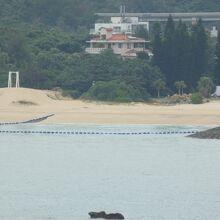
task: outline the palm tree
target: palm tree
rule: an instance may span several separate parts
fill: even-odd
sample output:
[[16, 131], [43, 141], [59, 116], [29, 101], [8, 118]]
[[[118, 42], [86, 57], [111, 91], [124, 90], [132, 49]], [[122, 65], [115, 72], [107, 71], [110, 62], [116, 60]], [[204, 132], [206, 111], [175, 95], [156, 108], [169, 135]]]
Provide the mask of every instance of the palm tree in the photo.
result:
[[158, 97], [160, 97], [160, 91], [165, 89], [166, 88], [166, 84], [164, 80], [160, 79], [159, 79], [154, 82], [154, 86], [156, 89], [158, 93]]
[[175, 84], [176, 89], [177, 87], [178, 93], [180, 96], [181, 94], [181, 82], [180, 81], [176, 81]]
[[184, 81], [176, 81], [175, 84], [176, 89], [177, 87], [178, 93], [179, 95], [183, 95], [184, 91], [184, 90], [187, 86]]
[[184, 94], [184, 90], [187, 86], [185, 82], [183, 81], [181, 81], [182, 92], [182, 96]]

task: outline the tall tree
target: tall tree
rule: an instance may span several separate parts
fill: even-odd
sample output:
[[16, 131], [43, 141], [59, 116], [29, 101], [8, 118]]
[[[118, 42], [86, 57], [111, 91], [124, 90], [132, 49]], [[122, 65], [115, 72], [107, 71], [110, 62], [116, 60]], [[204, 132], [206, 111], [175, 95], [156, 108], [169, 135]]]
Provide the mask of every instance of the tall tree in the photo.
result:
[[184, 90], [186, 87], [186, 86], [185, 82], [181, 80], [182, 81], [176, 81], [175, 84], [174, 84], [178, 91], [179, 96], [180, 95], [183, 95], [184, 94]]
[[163, 57], [163, 61], [161, 65], [162, 72], [165, 74], [167, 81], [168, 86], [171, 88], [173, 87], [173, 83], [175, 79], [174, 66], [173, 67], [174, 51], [174, 39], [175, 27], [173, 19], [171, 15], [170, 15], [166, 24], [165, 30], [164, 32], [164, 36], [163, 49], [162, 47], [163, 53], [162, 51]]
[[163, 58], [162, 41], [162, 34], [161, 27], [159, 23], [155, 23], [157, 24], [154, 24], [153, 29], [153, 55], [154, 53], [153, 59], [153, 63], [159, 67], [160, 68], [162, 68]]
[[159, 79], [154, 82], [154, 86], [157, 91], [158, 95], [159, 98], [160, 96], [160, 92], [166, 88], [166, 84], [164, 80], [163, 79]]
[[215, 70], [215, 81], [217, 85], [220, 85], [220, 32], [218, 35], [216, 47], [215, 53], [216, 57]]
[[189, 68], [191, 60], [190, 59], [190, 55], [191, 47], [189, 33], [186, 24], [185, 24], [180, 20], [175, 31], [174, 38], [174, 48], [173, 67], [174, 68], [173, 70], [175, 74], [175, 79], [173, 80], [178, 81], [183, 80], [188, 84], [190, 80], [190, 68]]
[[191, 57], [192, 61], [191, 70], [191, 81], [190, 86], [191, 86], [195, 87], [198, 81], [202, 75], [206, 73], [207, 69], [207, 60], [208, 44], [208, 40], [206, 32], [201, 19], [192, 27], [191, 41], [192, 43], [192, 48]]

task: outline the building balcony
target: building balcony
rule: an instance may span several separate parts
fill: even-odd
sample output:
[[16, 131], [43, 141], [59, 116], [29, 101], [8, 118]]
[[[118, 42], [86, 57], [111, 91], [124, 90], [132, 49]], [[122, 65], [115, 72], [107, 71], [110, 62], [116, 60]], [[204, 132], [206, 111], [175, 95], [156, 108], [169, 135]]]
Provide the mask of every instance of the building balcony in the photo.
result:
[[143, 48], [133, 48], [134, 50], [138, 52], [142, 52], [146, 50]]
[[106, 49], [104, 48], [86, 48], [86, 50], [85, 51], [90, 54], [99, 54]]

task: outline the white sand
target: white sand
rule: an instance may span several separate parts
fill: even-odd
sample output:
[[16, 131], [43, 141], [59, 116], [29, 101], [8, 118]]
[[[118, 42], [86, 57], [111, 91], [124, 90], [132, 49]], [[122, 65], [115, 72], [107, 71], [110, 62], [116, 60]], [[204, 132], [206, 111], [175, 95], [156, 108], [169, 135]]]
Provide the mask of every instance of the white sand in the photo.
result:
[[[22, 121], [51, 114], [55, 114], [56, 115], [43, 122], [46, 123], [77, 123], [110, 124], [166, 124], [181, 125], [186, 124], [191, 125], [196, 124], [207, 125], [211, 124], [220, 125], [220, 102], [217, 101], [200, 105], [187, 105], [165, 106], [158, 106], [139, 103], [137, 104], [106, 104], [94, 102], [85, 102], [78, 100], [72, 100], [64, 99], [60, 100], [56, 99], [57, 93], [50, 91], [45, 91], [21, 88], [17, 89], [8, 89], [4, 88], [0, 90], [0, 122], [13, 122]], [[30, 105], [18, 104], [19, 101], [31, 102], [36, 105]]]

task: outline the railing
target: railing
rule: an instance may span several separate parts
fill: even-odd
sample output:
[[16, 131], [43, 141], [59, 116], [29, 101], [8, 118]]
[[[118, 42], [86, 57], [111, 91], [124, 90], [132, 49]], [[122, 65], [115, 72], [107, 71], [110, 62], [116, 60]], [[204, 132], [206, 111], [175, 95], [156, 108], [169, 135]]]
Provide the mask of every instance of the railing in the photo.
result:
[[84, 50], [88, 53], [93, 54], [98, 54], [102, 52], [102, 51], [106, 49], [104, 48], [86, 48], [86, 50]]
[[[85, 51], [90, 54], [98, 54], [107, 49], [105, 48], [86, 48], [86, 50]], [[114, 53], [116, 54], [123, 55], [121, 56], [126, 55], [127, 52], [133, 49], [131, 48], [132, 49], [118, 48], [112, 48]], [[144, 51], [144, 49], [142, 48], [134, 48], [135, 51], [138, 52]]]
[[142, 48], [134, 48], [135, 51], [140, 52], [144, 51], [146, 49]]

